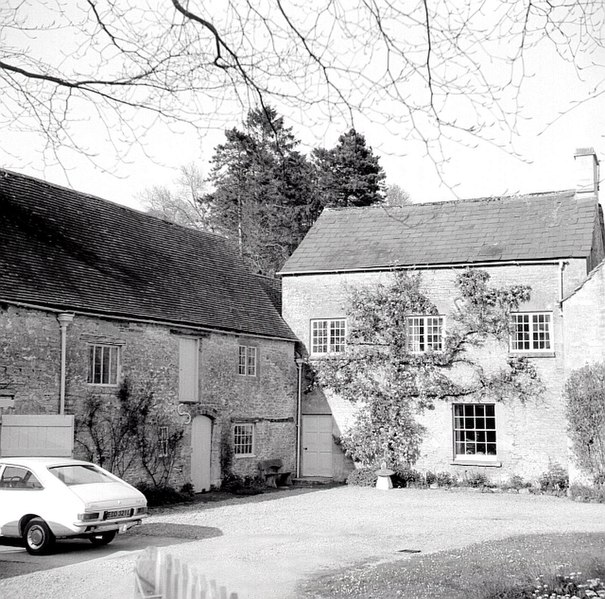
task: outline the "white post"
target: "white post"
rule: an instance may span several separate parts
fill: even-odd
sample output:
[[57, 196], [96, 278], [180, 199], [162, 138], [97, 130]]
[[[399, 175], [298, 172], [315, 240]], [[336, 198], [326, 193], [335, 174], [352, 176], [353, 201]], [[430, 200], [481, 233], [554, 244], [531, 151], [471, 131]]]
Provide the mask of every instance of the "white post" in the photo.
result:
[[60, 401], [59, 414], [63, 415], [65, 410], [65, 398], [66, 376], [66, 347], [67, 327], [73, 320], [75, 314], [69, 313], [60, 313], [56, 316], [60, 326], [61, 344], [60, 392]]

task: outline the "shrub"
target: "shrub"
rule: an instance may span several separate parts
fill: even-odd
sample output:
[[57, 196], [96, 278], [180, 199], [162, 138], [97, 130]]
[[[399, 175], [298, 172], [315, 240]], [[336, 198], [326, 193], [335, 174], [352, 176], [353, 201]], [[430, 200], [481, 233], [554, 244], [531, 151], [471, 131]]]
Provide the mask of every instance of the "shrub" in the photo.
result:
[[605, 503], [605, 487], [601, 486], [591, 487], [593, 486], [572, 485], [569, 490], [570, 497], [580, 501], [598, 503]]
[[352, 471], [347, 478], [346, 482], [348, 486], [349, 485], [367, 487], [375, 486], [378, 478], [374, 468], [360, 468]]
[[471, 472], [466, 474], [464, 478], [461, 482], [462, 486], [466, 486], [474, 488], [478, 488], [488, 486], [489, 481], [485, 473], [477, 471], [475, 472]]
[[569, 486], [569, 477], [567, 471], [560, 465], [556, 463], [551, 463], [547, 471], [541, 475], [538, 481], [542, 492], [553, 493], [560, 493], [566, 490]]
[[457, 481], [451, 473], [445, 471], [436, 473], [436, 481], [439, 486], [444, 487], [450, 487], [456, 484]]
[[[147, 500], [148, 506], [153, 507], [165, 505], [169, 505], [191, 501], [193, 497], [193, 492], [189, 493], [176, 490], [174, 487], [167, 485], [159, 486], [155, 486], [146, 482], [140, 482], [135, 485], [138, 490], [144, 494]], [[193, 491], [192, 486], [190, 491]]]
[[526, 481], [519, 475], [513, 474], [505, 485], [503, 485], [503, 488], [510, 489], [517, 489], [517, 490], [531, 487], [531, 482]]
[[392, 477], [393, 488], [403, 488], [417, 485], [424, 481], [421, 473], [406, 465], [394, 469], [395, 473]]
[[263, 493], [266, 488], [264, 480], [260, 477], [242, 476], [232, 473], [227, 473], [224, 477], [221, 486], [222, 490], [238, 495], [253, 495]]
[[425, 482], [426, 485], [429, 486], [437, 481], [437, 478], [436, 474], [431, 471], [426, 471], [424, 476]]
[[585, 366], [572, 372], [565, 385], [566, 409], [569, 436], [572, 442], [572, 449], [578, 465], [586, 471], [593, 475], [602, 476], [605, 471], [605, 362]]

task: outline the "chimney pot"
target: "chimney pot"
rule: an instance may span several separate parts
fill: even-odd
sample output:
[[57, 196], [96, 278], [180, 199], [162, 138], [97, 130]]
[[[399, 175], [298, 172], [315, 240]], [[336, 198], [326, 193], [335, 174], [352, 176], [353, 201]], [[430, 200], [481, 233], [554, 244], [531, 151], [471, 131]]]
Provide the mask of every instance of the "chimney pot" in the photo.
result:
[[599, 181], [599, 162], [594, 148], [591, 147], [577, 148], [574, 156], [576, 168], [576, 196], [584, 198], [594, 197], [598, 199]]

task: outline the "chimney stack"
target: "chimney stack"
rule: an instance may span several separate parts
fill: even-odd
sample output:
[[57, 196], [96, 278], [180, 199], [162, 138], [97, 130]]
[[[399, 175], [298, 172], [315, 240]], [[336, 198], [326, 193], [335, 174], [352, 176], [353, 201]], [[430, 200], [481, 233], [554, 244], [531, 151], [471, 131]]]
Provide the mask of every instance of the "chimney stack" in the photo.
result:
[[598, 200], [599, 180], [599, 161], [593, 147], [586, 148], [578, 148], [574, 156], [576, 168], [576, 198], [594, 198]]

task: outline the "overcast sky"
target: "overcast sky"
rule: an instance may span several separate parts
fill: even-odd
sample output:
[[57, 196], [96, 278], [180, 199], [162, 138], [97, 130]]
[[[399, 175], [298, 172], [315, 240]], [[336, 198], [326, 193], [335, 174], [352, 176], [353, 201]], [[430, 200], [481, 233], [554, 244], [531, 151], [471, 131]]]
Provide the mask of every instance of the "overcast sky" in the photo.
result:
[[[527, 76], [520, 102], [520, 117], [511, 147], [498, 126], [492, 130], [493, 143], [475, 141], [458, 144], [444, 140], [442, 150], [445, 161], [436, 163], [420, 142], [412, 140], [402, 129], [387, 122], [380, 123], [358, 115], [354, 124], [380, 157], [389, 183], [399, 184], [418, 202], [573, 188], [575, 183], [573, 155], [575, 148], [593, 146], [601, 158], [605, 160], [605, 95], [599, 95], [603, 90], [604, 66], [576, 73], [570, 64], [557, 59], [553, 52], [540, 51], [529, 54], [525, 67]], [[128, 150], [128, 158], [104, 171], [87, 159], [74, 155], [60, 166], [44, 166], [38, 152], [39, 140], [34, 134], [5, 131], [0, 146], [0, 164], [7, 168], [42, 178], [134, 207], [141, 207], [136, 195], [150, 185], [169, 185], [177, 178], [179, 166], [195, 162], [207, 173], [214, 146], [223, 140], [223, 134], [215, 121], [209, 118], [204, 134], [183, 126], [169, 128], [159, 122], [151, 129], [143, 149], [127, 137], [121, 142]], [[306, 152], [316, 145], [332, 146], [350, 123], [335, 118], [333, 122], [316, 115], [312, 120], [304, 113], [276, 106], [303, 144], [301, 149]], [[108, 141], [102, 123], [92, 112], [82, 112], [82, 124], [98, 162], [110, 165], [115, 149]], [[47, 55], [58, 51], [59, 39], [49, 42], [47, 37], [44, 50]], [[605, 65], [605, 56], [601, 50], [587, 61], [592, 64]], [[231, 126], [240, 126], [243, 115], [234, 113]]]

